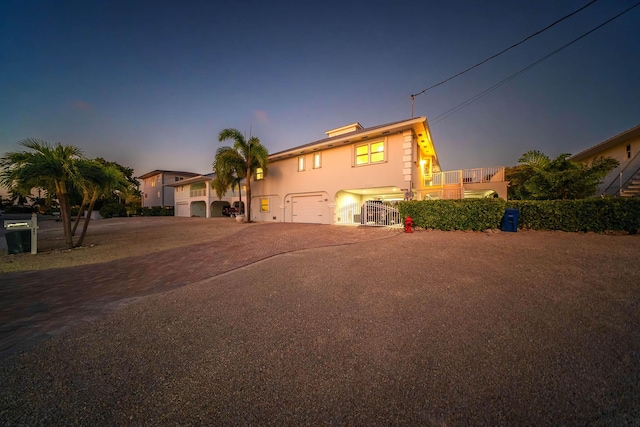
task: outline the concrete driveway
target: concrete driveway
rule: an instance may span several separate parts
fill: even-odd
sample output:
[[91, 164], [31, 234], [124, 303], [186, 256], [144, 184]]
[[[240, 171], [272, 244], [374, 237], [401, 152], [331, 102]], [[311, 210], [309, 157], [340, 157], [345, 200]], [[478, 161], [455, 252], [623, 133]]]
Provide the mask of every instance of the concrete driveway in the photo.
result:
[[[303, 424], [410, 425], [618, 425], [637, 423], [640, 418], [640, 251], [639, 237], [560, 233], [507, 233], [419, 232], [408, 234], [380, 230], [371, 232], [371, 239], [333, 241], [332, 246], [298, 247], [219, 274], [209, 272], [203, 279], [186, 259], [170, 264], [170, 256], [159, 258], [156, 268], [165, 270], [167, 288], [124, 305], [126, 298], [118, 299], [118, 311], [69, 327], [65, 332], [0, 361], [0, 423], [4, 425], [295, 425]], [[287, 245], [287, 224], [252, 227], [266, 232], [247, 237], [247, 249], [258, 240], [263, 246]], [[87, 266], [70, 270], [88, 289], [108, 275], [116, 288], [124, 273], [101, 268], [96, 276]], [[308, 225], [294, 229], [310, 242], [334, 233], [336, 227]], [[138, 268], [152, 269], [154, 264], [137, 260]], [[205, 246], [192, 249], [205, 257]], [[224, 262], [212, 255], [208, 264]]]

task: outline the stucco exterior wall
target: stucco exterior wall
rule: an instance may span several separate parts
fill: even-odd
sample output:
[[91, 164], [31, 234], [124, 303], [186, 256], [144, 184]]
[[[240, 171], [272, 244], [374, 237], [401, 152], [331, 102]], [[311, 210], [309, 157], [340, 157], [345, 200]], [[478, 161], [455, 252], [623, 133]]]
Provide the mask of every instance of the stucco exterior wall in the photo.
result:
[[[294, 155], [286, 159], [271, 162], [265, 179], [252, 182], [252, 221], [278, 221], [293, 222], [291, 206], [293, 197], [305, 195], [313, 196], [317, 195], [320, 199], [322, 223], [330, 224], [334, 223], [333, 209], [340, 201], [338, 193], [347, 189], [364, 189], [380, 187], [408, 187], [405, 177], [406, 153], [406, 135], [397, 134], [373, 137], [353, 143], [346, 144], [317, 152], [321, 154], [321, 167], [313, 168], [314, 152]], [[364, 165], [355, 165], [355, 148], [364, 143], [374, 143], [379, 141], [385, 141], [385, 158], [383, 162]], [[260, 212], [261, 198], [269, 198], [269, 212]], [[298, 170], [300, 156], [304, 157], [305, 169], [301, 171]]]
[[174, 192], [174, 188], [166, 186], [167, 184], [171, 184], [190, 177], [191, 176], [168, 172], [163, 172], [144, 179], [142, 183], [142, 193], [143, 191], [142, 204], [143, 207], [163, 206], [175, 206]]
[[[603, 180], [599, 186], [596, 196], [606, 192], [608, 194], [620, 187], [619, 179], [622, 171], [625, 178], [632, 173], [631, 169], [636, 170], [640, 163], [637, 156], [640, 151], [640, 134], [627, 139], [624, 139], [614, 145], [598, 150], [586, 157], [580, 158], [579, 161], [584, 163], [589, 164], [595, 159], [599, 157], [611, 157], [619, 161], [620, 165], [609, 173]], [[634, 164], [630, 166], [633, 161]]]
[[160, 174], [147, 178], [145, 178], [142, 184], [143, 189], [142, 206], [143, 207], [161, 206], [162, 194], [162, 178]]
[[[211, 210], [212, 204], [221, 200], [227, 202], [231, 205], [240, 199], [239, 191], [237, 188], [233, 193], [230, 189], [220, 200], [215, 191], [211, 188], [210, 181], [206, 181], [203, 189], [200, 189], [202, 182], [192, 188], [192, 184], [178, 185], [166, 188], [173, 190], [173, 197], [175, 201], [175, 206], [174, 215], [186, 217], [193, 216], [200, 216], [210, 218], [212, 214]], [[246, 193], [242, 190], [242, 200], [246, 201]], [[193, 188], [197, 188], [196, 190], [192, 191]], [[203, 208], [203, 203], [206, 208]]]
[[[609, 148], [605, 149], [600, 152], [585, 159], [580, 161], [587, 163], [591, 163], [596, 157], [611, 157], [617, 159], [621, 165], [627, 164], [640, 150], [640, 136], [639, 136], [629, 140], [621, 142], [618, 144]], [[630, 145], [630, 159], [627, 154], [627, 146]]]

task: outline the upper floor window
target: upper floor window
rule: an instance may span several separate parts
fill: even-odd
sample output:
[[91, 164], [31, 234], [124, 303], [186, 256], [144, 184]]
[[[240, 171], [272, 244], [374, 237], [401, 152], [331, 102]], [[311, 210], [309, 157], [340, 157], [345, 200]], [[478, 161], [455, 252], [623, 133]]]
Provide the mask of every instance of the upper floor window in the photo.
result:
[[264, 179], [264, 172], [262, 168], [257, 168], [255, 174], [255, 180], [260, 180]]
[[359, 145], [355, 147], [355, 165], [363, 165], [382, 162], [385, 160], [385, 152], [384, 141], [375, 141], [377, 142], [366, 143], [368, 144]]
[[321, 153], [317, 152], [319, 153], [314, 153], [313, 160], [313, 168], [316, 169], [317, 169], [321, 167]]
[[298, 159], [298, 171], [304, 171], [305, 169], [305, 157], [303, 156], [299, 156]]
[[626, 150], [627, 154], [627, 158], [630, 159], [631, 157], [631, 145], [627, 145]]
[[155, 187], [156, 186], [156, 182], [154, 181], [152, 181], [151, 184], [152, 187]]
[[175, 182], [177, 182], [183, 180], [183, 177], [175, 177]]

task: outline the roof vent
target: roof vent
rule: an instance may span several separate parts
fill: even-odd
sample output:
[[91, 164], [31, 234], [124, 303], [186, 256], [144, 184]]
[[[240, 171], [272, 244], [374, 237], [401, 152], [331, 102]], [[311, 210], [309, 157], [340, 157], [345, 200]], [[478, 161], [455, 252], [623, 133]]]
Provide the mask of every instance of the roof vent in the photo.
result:
[[325, 133], [329, 138], [336, 136], [364, 129], [362, 125], [357, 122], [337, 128], [326, 131]]

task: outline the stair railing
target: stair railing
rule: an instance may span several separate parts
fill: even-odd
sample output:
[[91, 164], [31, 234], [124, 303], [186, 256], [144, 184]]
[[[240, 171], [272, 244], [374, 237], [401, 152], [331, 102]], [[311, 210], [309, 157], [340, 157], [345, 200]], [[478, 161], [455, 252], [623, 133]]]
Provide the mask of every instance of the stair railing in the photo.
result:
[[[620, 196], [622, 190], [625, 186], [629, 184], [637, 172], [640, 171], [640, 151], [638, 151], [634, 157], [616, 174], [612, 178], [610, 182], [604, 190], [600, 192], [601, 197], [603, 195], [611, 194], [616, 196]], [[616, 183], [618, 183], [618, 187], [616, 191], [609, 193], [609, 191], [614, 189]], [[625, 173], [630, 173], [625, 179]]]

